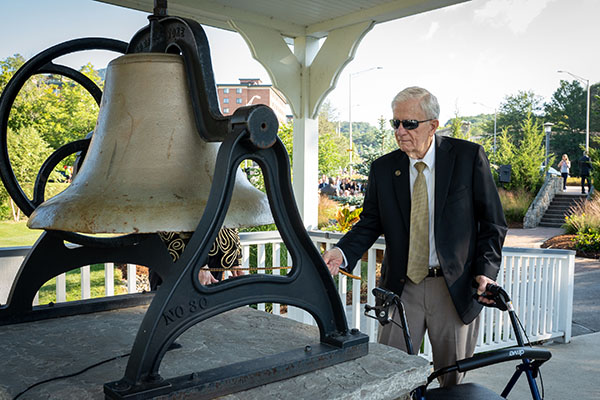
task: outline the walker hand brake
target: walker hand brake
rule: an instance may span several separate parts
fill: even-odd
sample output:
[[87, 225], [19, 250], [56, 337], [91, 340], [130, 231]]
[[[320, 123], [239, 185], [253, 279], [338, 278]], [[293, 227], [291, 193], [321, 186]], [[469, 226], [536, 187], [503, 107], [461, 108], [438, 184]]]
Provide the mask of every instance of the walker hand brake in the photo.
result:
[[[486, 292], [479, 295], [474, 293], [473, 298], [481, 304], [485, 306], [498, 308], [502, 311], [507, 311], [510, 303], [510, 298], [505, 290], [501, 286], [492, 284], [488, 284], [486, 287]], [[493, 305], [485, 303], [479, 301], [479, 297], [482, 297], [494, 301]]]
[[[381, 325], [385, 325], [392, 321], [389, 317], [389, 309], [392, 304], [397, 300], [398, 296], [393, 292], [380, 288], [374, 288], [372, 291], [373, 295], [378, 299], [382, 301], [381, 305], [371, 306], [367, 304], [365, 306], [365, 310], [364, 315], [370, 318], [377, 319]], [[374, 311], [375, 315], [368, 314], [370, 311]]]

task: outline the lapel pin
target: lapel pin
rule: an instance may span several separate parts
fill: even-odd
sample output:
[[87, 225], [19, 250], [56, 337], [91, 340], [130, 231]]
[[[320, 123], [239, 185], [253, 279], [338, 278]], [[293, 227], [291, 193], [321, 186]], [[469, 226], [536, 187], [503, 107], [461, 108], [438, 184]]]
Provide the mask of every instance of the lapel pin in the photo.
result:
[[396, 176], [400, 176], [401, 175], [401, 171], [400, 170], [396, 170], [395, 173]]

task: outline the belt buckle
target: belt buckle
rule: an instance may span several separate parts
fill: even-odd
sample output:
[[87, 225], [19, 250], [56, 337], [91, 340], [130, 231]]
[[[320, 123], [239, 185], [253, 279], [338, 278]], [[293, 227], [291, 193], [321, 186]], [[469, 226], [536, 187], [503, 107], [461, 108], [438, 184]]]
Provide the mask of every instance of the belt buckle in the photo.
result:
[[437, 274], [442, 270], [438, 267], [433, 267], [431, 268], [430, 269], [430, 275], [433, 277], [437, 277], [441, 275]]

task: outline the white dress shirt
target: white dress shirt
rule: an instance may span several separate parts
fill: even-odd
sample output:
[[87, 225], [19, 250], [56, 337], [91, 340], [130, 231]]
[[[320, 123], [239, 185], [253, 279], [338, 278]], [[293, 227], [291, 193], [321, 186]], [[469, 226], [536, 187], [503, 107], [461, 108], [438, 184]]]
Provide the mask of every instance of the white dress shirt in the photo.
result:
[[[419, 161], [424, 162], [427, 166], [423, 171], [426, 181], [428, 197], [429, 225], [429, 267], [436, 267], [440, 265], [435, 244], [434, 220], [435, 200], [435, 137], [431, 143], [429, 148], [423, 159], [417, 159], [409, 158], [410, 163], [409, 174], [409, 183], [411, 195], [412, 197], [413, 188], [418, 172], [414, 166]], [[343, 261], [339, 268], [345, 268], [347, 265], [347, 260], [343, 251], [338, 248], [342, 254], [343, 257]]]
[[434, 221], [435, 199], [435, 150], [434, 139], [425, 155], [422, 159], [417, 159], [409, 158], [410, 164], [409, 173], [411, 197], [413, 191], [414, 183], [418, 174], [417, 169], [413, 166], [418, 162], [422, 162], [426, 164], [426, 168], [422, 169], [426, 182], [428, 198], [429, 224], [429, 267], [435, 267], [440, 265], [436, 250], [435, 242]]

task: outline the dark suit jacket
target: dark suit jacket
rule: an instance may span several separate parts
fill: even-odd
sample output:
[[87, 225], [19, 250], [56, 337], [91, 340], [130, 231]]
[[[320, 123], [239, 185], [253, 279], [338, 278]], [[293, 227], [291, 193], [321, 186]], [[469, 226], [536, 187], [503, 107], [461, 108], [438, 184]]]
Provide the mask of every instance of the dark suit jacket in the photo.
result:
[[592, 168], [590, 161], [590, 158], [586, 156], [582, 156], [579, 161], [580, 165], [580, 176], [589, 176]]
[[[471, 142], [436, 135], [434, 142], [436, 147], [435, 176], [435, 241], [437, 253], [447, 286], [459, 315], [465, 324], [471, 322], [481, 310], [481, 305], [471, 298], [475, 291], [471, 283], [476, 275], [485, 275], [495, 280], [501, 263], [501, 251], [507, 229], [503, 211], [486, 156], [482, 147]], [[381, 234], [385, 236], [386, 250], [383, 262], [380, 285], [401, 295], [406, 279], [409, 243], [410, 219], [409, 157], [399, 149], [372, 162], [367, 190], [359, 222], [336, 245], [343, 250], [348, 262], [348, 270], [353, 269], [359, 259]]]

